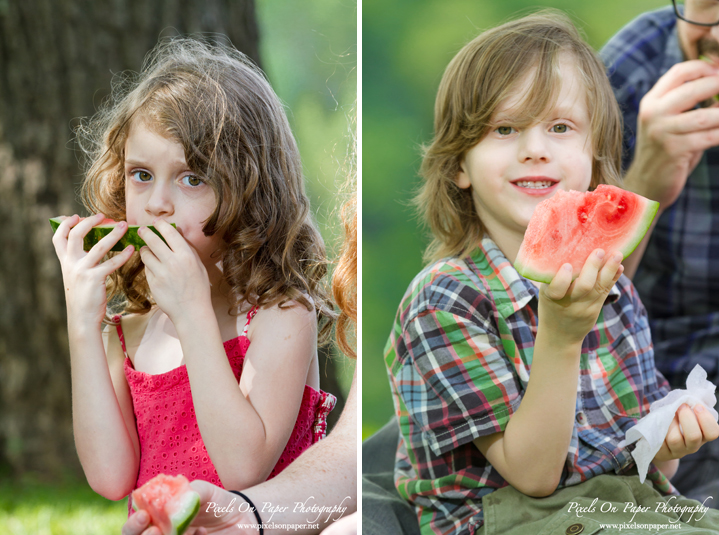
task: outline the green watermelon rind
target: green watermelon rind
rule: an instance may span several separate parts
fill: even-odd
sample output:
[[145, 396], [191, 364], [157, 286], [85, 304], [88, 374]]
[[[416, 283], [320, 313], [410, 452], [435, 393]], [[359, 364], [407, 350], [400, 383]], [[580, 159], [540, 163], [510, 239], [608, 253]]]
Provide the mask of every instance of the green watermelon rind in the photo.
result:
[[[182, 496], [174, 500], [173, 505], [177, 510], [172, 514], [168, 516], [172, 526], [172, 531], [168, 535], [183, 535], [200, 510], [201, 500], [199, 493], [193, 490], [182, 493]], [[135, 511], [139, 511], [136, 501], [133, 500], [132, 506]]]
[[180, 509], [170, 516], [171, 523], [176, 530], [170, 535], [183, 535], [199, 511], [200, 507], [200, 496], [196, 491], [184, 493]]
[[[129, 245], [133, 245], [136, 251], [147, 244], [140, 238], [137, 232], [140, 226], [133, 225], [128, 227], [127, 231], [113, 247], [110, 251], [122, 251]], [[115, 225], [99, 225], [92, 228], [84, 238], [83, 249], [88, 252], [93, 246], [114, 229]], [[49, 219], [53, 232], [56, 231], [63, 219], [59, 217]], [[166, 241], [154, 226], [148, 225], [147, 228], [151, 230], [157, 235], [166, 243]], [[172, 222], [172, 226], [176, 228], [176, 224]]]
[[[660, 205], [658, 202], [644, 198], [644, 213], [635, 226], [636, 232], [625, 243], [624, 247], [617, 249], [622, 253], [624, 260], [635, 250], [649, 229], [655, 217]], [[529, 266], [525, 266], [519, 259], [513, 264], [519, 274], [528, 279], [535, 281], [549, 284], [557, 273], [535, 272]]]

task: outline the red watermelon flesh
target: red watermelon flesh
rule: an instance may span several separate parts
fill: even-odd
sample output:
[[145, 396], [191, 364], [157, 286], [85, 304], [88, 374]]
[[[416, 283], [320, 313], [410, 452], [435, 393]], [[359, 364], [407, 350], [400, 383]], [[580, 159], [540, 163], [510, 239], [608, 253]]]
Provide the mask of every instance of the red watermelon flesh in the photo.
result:
[[549, 283], [564, 263], [571, 263], [573, 270], [573, 279], [578, 276], [588, 256], [596, 249], [601, 248], [608, 254], [620, 250], [625, 258], [635, 249], [649, 228], [659, 207], [659, 203], [610, 185], [599, 185], [594, 191], [585, 193], [574, 191], [559, 191], [552, 197], [538, 204], [532, 216], [514, 264], [518, 272], [528, 279]]
[[159, 527], [163, 535], [182, 535], [198, 512], [200, 507], [200, 495], [192, 489], [186, 477], [182, 475], [172, 476], [160, 474], [132, 492], [132, 505], [136, 511], [142, 509], [146, 510], [150, 516], [152, 525]]

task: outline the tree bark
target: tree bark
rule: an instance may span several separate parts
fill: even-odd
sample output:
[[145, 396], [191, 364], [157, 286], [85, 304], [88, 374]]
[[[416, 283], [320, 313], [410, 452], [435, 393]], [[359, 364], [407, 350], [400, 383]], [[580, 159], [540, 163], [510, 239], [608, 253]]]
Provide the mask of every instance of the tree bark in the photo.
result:
[[116, 0], [112, 2], [33, 0], [0, 0], [0, 437], [0, 464], [9, 465], [14, 473], [32, 470], [55, 476], [68, 471], [81, 473], [72, 436], [69, 360], [64, 298], [60, 268], [51, 243], [50, 217], [63, 214], [83, 213], [76, 196], [82, 176], [72, 141], [72, 123], [78, 118], [92, 115], [98, 105], [109, 92], [113, 73], [125, 70], [140, 70], [143, 58], [161, 36], [210, 32], [225, 35], [238, 48], [258, 62], [258, 31], [253, 0]]

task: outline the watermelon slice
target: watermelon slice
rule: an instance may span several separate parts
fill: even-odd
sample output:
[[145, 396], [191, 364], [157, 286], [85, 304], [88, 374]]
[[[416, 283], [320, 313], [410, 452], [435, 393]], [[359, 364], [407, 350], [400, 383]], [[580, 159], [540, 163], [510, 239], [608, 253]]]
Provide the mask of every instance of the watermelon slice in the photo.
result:
[[597, 248], [603, 248], [607, 254], [620, 250], [625, 258], [635, 249], [649, 228], [659, 207], [659, 203], [613, 186], [599, 185], [593, 192], [559, 191], [552, 197], [538, 204], [530, 221], [514, 264], [518, 272], [526, 278], [540, 282], [549, 283], [563, 264], [570, 263], [573, 268], [573, 279], [578, 276], [588, 256]]
[[132, 492], [132, 505], [135, 510], [145, 509], [150, 516], [152, 525], [159, 527], [163, 535], [182, 535], [198, 512], [200, 507], [200, 495], [192, 489], [186, 477], [182, 475], [174, 476], [159, 474], [139, 488]]
[[[112, 231], [118, 222], [111, 219], [104, 219], [101, 223], [93, 227], [85, 237], [83, 247], [85, 251], [89, 251], [97, 242]], [[110, 251], [122, 251], [129, 245], [133, 245], [137, 251], [146, 244], [139, 236], [137, 232], [140, 226], [129, 226], [124, 235]], [[56, 231], [63, 219], [62, 215], [49, 220], [54, 233]], [[154, 226], [146, 226], [153, 231], [165, 241]], [[172, 222], [172, 226], [176, 228], [176, 224]]]

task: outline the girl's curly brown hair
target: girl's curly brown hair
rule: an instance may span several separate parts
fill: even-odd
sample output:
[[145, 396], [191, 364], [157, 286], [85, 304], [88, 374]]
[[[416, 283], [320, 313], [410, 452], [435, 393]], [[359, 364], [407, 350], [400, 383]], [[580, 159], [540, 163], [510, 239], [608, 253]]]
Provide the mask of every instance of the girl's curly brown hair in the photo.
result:
[[[326, 285], [327, 263], [324, 244], [310, 213], [299, 153], [283, 107], [261, 71], [243, 54], [232, 47], [210, 43], [198, 38], [176, 38], [160, 42], [147, 57], [140, 73], [119, 75], [113, 85], [112, 94], [95, 116], [80, 125], [76, 138], [89, 163], [82, 189], [82, 202], [91, 213], [101, 212], [115, 220], [125, 220], [124, 148], [131, 122], [139, 117], [158, 133], [182, 144], [189, 170], [208, 181], [218, 200], [217, 207], [202, 228], [206, 236], [220, 234], [227, 246], [221, 257], [224, 277], [230, 288], [230, 314], [239, 314], [244, 303], [259, 306], [278, 304], [282, 306], [293, 300], [317, 312], [321, 341], [330, 333], [335, 316]], [[152, 306], [152, 299], [144, 274], [144, 266], [137, 254], [113, 275], [108, 284], [108, 302], [120, 304], [120, 312], [146, 314]]]

